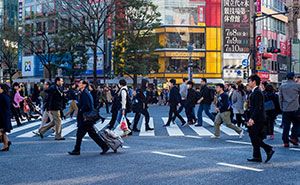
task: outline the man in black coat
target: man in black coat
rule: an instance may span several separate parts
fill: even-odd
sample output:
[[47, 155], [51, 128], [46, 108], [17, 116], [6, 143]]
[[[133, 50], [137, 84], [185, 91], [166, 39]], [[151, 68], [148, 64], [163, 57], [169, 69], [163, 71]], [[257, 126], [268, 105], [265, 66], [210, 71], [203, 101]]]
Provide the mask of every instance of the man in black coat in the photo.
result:
[[264, 96], [260, 89], [259, 88], [260, 81], [261, 81], [259, 76], [257, 75], [251, 75], [248, 80], [249, 80], [249, 86], [252, 90], [250, 101], [250, 117], [249, 121], [247, 125], [249, 128], [249, 136], [250, 136], [253, 148], [253, 158], [249, 159], [248, 160], [248, 161], [253, 162], [262, 162], [261, 152], [260, 151], [260, 147], [262, 147], [265, 151], [267, 155], [267, 159], [265, 160], [266, 164], [272, 157], [274, 153], [271, 146], [264, 143], [263, 140], [265, 138], [266, 134], [266, 117], [264, 107]]
[[146, 123], [146, 131], [155, 130], [152, 128], [150, 128], [149, 123], [150, 115], [149, 117], [148, 107], [147, 102], [148, 104], [147, 97], [144, 95], [146, 94], [146, 90], [148, 86], [148, 80], [144, 79], [142, 81], [142, 85], [138, 90], [137, 88], [137, 93], [134, 99], [134, 101], [137, 101], [134, 104], [135, 108], [134, 112], [136, 113], [135, 115], [133, 129], [131, 129], [135, 132], [140, 132], [140, 130], [136, 128], [140, 119], [141, 114], [143, 114], [145, 118]]
[[87, 89], [89, 85], [88, 81], [82, 80], [79, 82], [80, 94], [78, 108], [77, 123], [78, 131], [77, 129], [76, 140], [76, 144], [73, 151], [68, 153], [71, 155], [80, 155], [80, 149], [82, 140], [86, 133], [88, 133], [91, 138], [101, 147], [103, 151], [102, 150], [101, 154], [105, 154], [109, 149], [107, 145], [100, 137], [96, 132], [96, 131], [93, 126], [96, 123], [88, 123], [84, 122], [83, 115], [84, 113], [92, 111], [94, 107], [93, 104], [93, 100], [92, 96], [88, 90]]
[[196, 122], [196, 118], [194, 112], [194, 108], [197, 102], [200, 97], [199, 93], [197, 92], [193, 89], [193, 85], [194, 85], [192, 81], [188, 81], [187, 83], [188, 89], [187, 98], [185, 106], [186, 106], [186, 113], [188, 120], [188, 124], [192, 125], [193, 123], [194, 125], [193, 120]]
[[61, 112], [63, 108], [64, 94], [62, 86], [63, 84], [63, 80], [61, 77], [57, 77], [55, 80], [55, 84], [53, 85], [49, 88], [45, 90], [46, 94], [47, 92], [49, 97], [48, 112], [50, 115], [51, 113], [53, 117], [53, 121], [49, 124], [39, 129], [39, 134], [41, 138], [43, 138], [43, 134], [53, 127], [54, 125], [55, 127], [56, 134], [55, 136], [55, 140], [65, 140], [65, 138], [62, 138], [61, 135], [62, 128], [61, 127]]
[[177, 117], [181, 120], [182, 124], [182, 127], [186, 126], [187, 124], [186, 122], [178, 112], [177, 108], [177, 104], [180, 108], [181, 104], [181, 101], [179, 91], [176, 85], [176, 81], [175, 79], [171, 79], [169, 84], [171, 89], [170, 91], [168, 103], [167, 103], [170, 107], [169, 113], [169, 117], [167, 122], [165, 126], [164, 124], [165, 128], [166, 126], [170, 126], [170, 122], [172, 121], [172, 117], [173, 113], [175, 114], [175, 118]]

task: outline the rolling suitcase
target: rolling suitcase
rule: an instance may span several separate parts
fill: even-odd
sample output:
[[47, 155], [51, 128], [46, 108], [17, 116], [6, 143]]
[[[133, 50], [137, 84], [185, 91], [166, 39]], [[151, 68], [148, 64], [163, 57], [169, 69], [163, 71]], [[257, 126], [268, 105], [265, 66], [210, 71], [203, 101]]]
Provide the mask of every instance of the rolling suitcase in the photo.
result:
[[100, 133], [100, 136], [112, 150], [116, 153], [118, 148], [121, 147], [123, 147], [124, 140], [114, 132], [108, 129], [105, 130]]

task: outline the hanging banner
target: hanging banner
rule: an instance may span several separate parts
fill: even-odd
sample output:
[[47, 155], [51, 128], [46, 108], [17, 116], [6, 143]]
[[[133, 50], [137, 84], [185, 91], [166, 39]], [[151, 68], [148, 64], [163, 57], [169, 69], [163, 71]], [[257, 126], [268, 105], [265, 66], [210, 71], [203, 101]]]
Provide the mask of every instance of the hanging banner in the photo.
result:
[[205, 6], [198, 6], [198, 26], [205, 26], [206, 25], [205, 22]]
[[223, 36], [223, 44], [224, 42], [223, 51], [225, 53], [248, 53], [250, 50], [250, 7], [249, 0], [234, 0], [236, 1], [228, 0], [224, 0], [223, 11], [223, 21], [224, 25]]

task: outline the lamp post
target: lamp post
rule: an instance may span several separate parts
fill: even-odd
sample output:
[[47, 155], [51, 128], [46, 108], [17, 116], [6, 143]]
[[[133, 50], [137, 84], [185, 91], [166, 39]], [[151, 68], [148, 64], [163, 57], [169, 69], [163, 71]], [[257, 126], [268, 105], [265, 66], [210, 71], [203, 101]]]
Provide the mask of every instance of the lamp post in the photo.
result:
[[188, 48], [189, 56], [188, 71], [188, 78], [191, 82], [192, 81], [193, 71], [193, 66], [191, 58], [192, 57], [192, 53], [194, 49], [193, 45], [189, 45]]

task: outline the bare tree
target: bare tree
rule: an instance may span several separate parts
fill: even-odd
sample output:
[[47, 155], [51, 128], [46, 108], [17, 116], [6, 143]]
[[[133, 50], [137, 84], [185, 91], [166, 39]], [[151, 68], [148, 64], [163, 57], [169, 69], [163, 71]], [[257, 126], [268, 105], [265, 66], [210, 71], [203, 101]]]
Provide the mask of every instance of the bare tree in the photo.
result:
[[5, 64], [5, 68], [6, 68], [5, 72], [9, 74], [10, 83], [12, 83], [12, 78], [15, 73], [17, 73], [18, 57], [18, 42], [19, 38], [17, 33], [18, 33], [15, 28], [8, 26], [4, 26], [0, 31], [0, 57], [1, 61]]
[[[61, 23], [65, 23], [68, 22], [72, 28], [78, 32], [85, 41], [86, 46], [90, 47], [93, 52], [93, 80], [95, 85], [97, 85], [97, 53], [100, 51], [107, 56], [107, 54], [102, 46], [99, 46], [99, 41], [105, 36], [107, 29], [108, 31], [107, 22], [108, 18], [114, 13], [115, 5], [115, 0], [71, 0], [73, 1], [65, 0], [60, 0], [56, 6], [58, 6], [60, 10], [58, 14]], [[103, 71], [105, 79], [105, 68]]]

